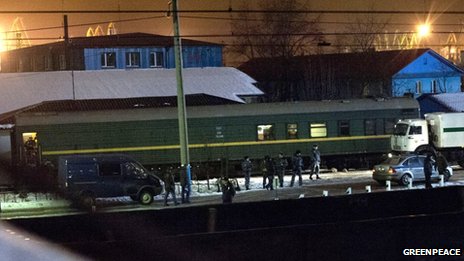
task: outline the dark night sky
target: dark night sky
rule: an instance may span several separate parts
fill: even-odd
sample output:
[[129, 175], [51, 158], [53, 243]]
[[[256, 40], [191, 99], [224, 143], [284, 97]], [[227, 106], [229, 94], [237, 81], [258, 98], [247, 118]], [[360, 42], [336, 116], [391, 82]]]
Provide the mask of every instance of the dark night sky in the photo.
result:
[[[45, 30], [45, 28], [62, 26], [64, 12], [68, 10], [168, 10], [167, 0], [72, 0], [26, 0], [16, 1], [0, 0], [0, 11], [58, 11], [54, 14], [27, 14], [23, 13], [5, 14], [0, 14], [0, 30], [5, 31], [9, 30], [13, 21], [17, 17], [21, 17], [28, 35], [31, 39], [47, 37], [58, 39], [64, 34], [62, 29]], [[306, 2], [308, 8], [312, 10], [373, 10], [396, 11], [464, 11], [464, 6], [460, 0], [397, 0], [385, 1], [363, 0], [311, 0]], [[70, 13], [68, 17], [69, 25], [77, 25], [98, 22], [105, 31], [109, 22], [115, 22], [118, 33], [124, 33], [138, 31], [166, 35], [172, 34], [172, 20], [165, 17], [163, 13], [147, 13], [129, 14], [125, 13], [113, 14], [81, 14]], [[188, 13], [189, 18], [181, 17], [181, 35], [220, 34], [230, 34], [229, 13]], [[230, 7], [235, 10], [240, 8], [240, 0], [178, 0], [180, 10], [226, 10]], [[388, 27], [387, 31], [415, 31], [415, 25], [427, 18], [424, 14], [389, 14], [387, 15], [378, 15], [378, 19], [383, 20], [387, 19], [393, 23], [399, 23]], [[428, 19], [434, 23], [433, 31], [450, 31], [457, 32], [464, 31], [464, 15], [432, 14]], [[333, 23], [340, 22], [352, 21], [359, 15], [351, 14], [323, 14], [319, 19], [324, 22], [330, 22], [321, 24], [325, 32], [335, 32], [346, 29], [343, 25]], [[95, 27], [98, 25], [86, 25], [70, 27], [70, 36], [84, 36], [90, 26]], [[439, 44], [445, 44], [447, 34], [436, 34], [429, 40]], [[203, 40], [219, 42], [228, 42], [225, 38], [216, 37]], [[136, 21], [121, 21], [121, 20], [152, 17], [153, 18]], [[44, 41], [33, 40], [31, 44], [40, 44]], [[201, 19], [201, 17], [213, 17], [217, 19]], [[254, 4], [260, 2], [256, 0]]]

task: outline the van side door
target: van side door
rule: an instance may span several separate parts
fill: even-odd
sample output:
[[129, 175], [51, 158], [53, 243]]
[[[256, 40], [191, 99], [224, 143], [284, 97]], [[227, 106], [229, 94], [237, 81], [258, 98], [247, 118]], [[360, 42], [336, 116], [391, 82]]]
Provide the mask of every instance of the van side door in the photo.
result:
[[99, 184], [100, 190], [97, 197], [112, 197], [123, 196], [124, 194], [122, 186], [122, 173], [121, 166], [120, 162], [100, 162], [99, 165]]

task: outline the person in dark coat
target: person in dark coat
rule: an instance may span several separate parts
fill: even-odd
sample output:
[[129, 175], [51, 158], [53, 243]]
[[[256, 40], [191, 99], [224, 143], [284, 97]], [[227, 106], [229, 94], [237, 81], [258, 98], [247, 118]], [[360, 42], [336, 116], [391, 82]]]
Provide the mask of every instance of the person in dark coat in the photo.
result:
[[263, 180], [263, 184], [265, 183], [265, 179], [267, 179], [267, 183], [264, 186], [265, 188], [269, 190], [273, 190], [273, 181], [275, 173], [275, 164], [273, 159], [268, 155], [266, 155], [264, 159], [264, 166], [266, 174], [262, 176], [266, 178], [264, 179]]
[[431, 176], [434, 168], [435, 169], [436, 169], [435, 162], [432, 157], [432, 153], [428, 153], [424, 161], [424, 166], [423, 170], [424, 170], [425, 181], [425, 185], [427, 189], [432, 188], [431, 181]]
[[172, 168], [168, 168], [165, 173], [164, 176], [165, 189], [164, 206], [169, 206], [168, 203], [167, 204], [169, 194], [171, 194], [173, 199], [174, 204], [176, 205], [180, 204], [177, 201], [175, 191], [175, 182]]
[[282, 187], [283, 187], [285, 172], [288, 165], [288, 161], [287, 160], [284, 156], [282, 152], [280, 153], [279, 153], [277, 162], [276, 163], [276, 169], [279, 181], [279, 186]]
[[313, 147], [311, 157], [312, 162], [311, 165], [310, 179], [313, 180], [312, 176], [314, 175], [312, 174], [316, 174], [316, 179], [320, 179], [319, 175], [321, 159], [320, 152], [318, 149], [318, 145], [314, 144]]
[[222, 195], [222, 199], [224, 204], [228, 204], [232, 203], [232, 200], [236, 193], [234, 186], [230, 180], [229, 181], [228, 177], [225, 177], [221, 179], [221, 185]]
[[298, 152], [297, 150], [292, 158], [292, 169], [293, 169], [292, 173], [292, 177], [290, 185], [290, 187], [293, 187], [296, 174], [299, 178], [299, 186], [302, 186], [302, 171], [304, 166], [303, 164], [303, 160], [301, 154], [301, 153], [298, 149]]
[[245, 179], [245, 186], [246, 190], [249, 190], [251, 173], [252, 169], [252, 163], [249, 157], [245, 155], [244, 159], [241, 164], [242, 171]]
[[190, 203], [190, 192], [191, 188], [190, 177], [189, 177], [187, 172], [187, 168], [183, 167], [181, 167], [180, 170], [180, 174], [181, 194], [181, 202], [184, 203]]

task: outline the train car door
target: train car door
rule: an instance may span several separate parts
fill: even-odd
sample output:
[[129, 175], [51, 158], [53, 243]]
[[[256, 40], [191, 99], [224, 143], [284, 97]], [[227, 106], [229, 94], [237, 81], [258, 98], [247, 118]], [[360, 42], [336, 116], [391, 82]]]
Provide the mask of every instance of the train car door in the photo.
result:
[[22, 133], [22, 140], [23, 144], [22, 151], [24, 156], [23, 159], [27, 166], [33, 167], [37, 167], [39, 163], [38, 143], [37, 134], [36, 132], [25, 132], [27, 133]]

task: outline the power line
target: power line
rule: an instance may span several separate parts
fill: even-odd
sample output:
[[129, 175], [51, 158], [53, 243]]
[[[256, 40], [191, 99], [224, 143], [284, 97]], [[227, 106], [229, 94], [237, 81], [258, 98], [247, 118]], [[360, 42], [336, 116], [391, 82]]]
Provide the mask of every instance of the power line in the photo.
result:
[[[182, 35], [179, 37], [186, 38], [204, 38], [229, 37], [233, 38], [238, 37], [267, 37], [290, 36], [337, 36], [350, 35], [354, 36], [365, 35], [409, 35], [416, 34], [416, 32], [410, 31], [404, 31], [400, 32], [396, 31], [397, 32], [325, 32], [303, 33], [256, 33], [248, 34], [244, 33], [238, 34], [196, 34]], [[62, 40], [62, 37], [31, 37], [27, 39], [32, 41], [36, 40]], [[460, 35], [464, 34], [464, 32], [442, 31], [435, 31], [431, 34], [450, 34], [452, 33]], [[25, 40], [24, 38], [10, 38], [6, 41], [12, 41]], [[148, 35], [146, 36], [137, 36], [137, 38], [152, 38], [152, 36]]]
[[[165, 16], [153, 16], [149, 17], [135, 18], [129, 19], [125, 19], [114, 21], [116, 20], [111, 20], [96, 22], [89, 23], [73, 24], [67, 26], [69, 27], [78, 27], [95, 25], [99, 24], [103, 24], [115, 21], [116, 22], [130, 22], [147, 20], [165, 18]], [[29, 29], [19, 30], [5, 31], [4, 33], [26, 32], [37, 31], [54, 30], [63, 28], [63, 26], [52, 26], [50, 27], [45, 27]]]
[[[273, 14], [271, 13], [304, 14], [383, 14], [400, 15], [423, 14], [452, 15], [463, 15], [464, 11], [421, 11], [417, 10], [413, 11], [378, 10], [257, 10], [223, 9], [216, 10], [206, 9], [199, 9], [197, 10], [178, 10], [177, 13], [268, 13]], [[0, 11], [0, 14], [80, 14], [84, 13], [89, 14], [111, 14], [126, 13], [130, 14], [139, 13], [166, 13], [168, 10], [152, 9], [146, 9], [142, 10], [6, 10]]]

